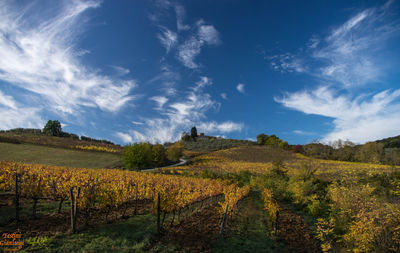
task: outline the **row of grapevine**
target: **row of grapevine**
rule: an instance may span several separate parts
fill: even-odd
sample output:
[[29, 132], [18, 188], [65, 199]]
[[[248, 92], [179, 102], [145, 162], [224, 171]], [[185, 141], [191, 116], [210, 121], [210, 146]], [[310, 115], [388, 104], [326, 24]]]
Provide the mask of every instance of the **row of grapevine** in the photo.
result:
[[160, 194], [160, 207], [162, 212], [173, 212], [183, 208], [192, 203], [223, 194], [225, 198], [224, 206], [228, 203], [229, 211], [233, 209], [237, 201], [249, 192], [249, 187], [241, 188], [236, 185], [231, 185], [227, 181], [184, 177], [128, 171], [105, 169], [83, 169], [18, 163], [14, 162], [0, 162], [0, 191], [12, 191], [18, 181], [19, 196], [32, 199], [51, 199], [55, 201], [60, 201], [60, 210], [63, 201], [70, 199], [70, 188], [79, 188], [81, 192], [77, 201], [80, 210], [88, 215], [93, 208], [107, 209], [118, 208], [135, 199], [149, 199], [155, 201]]

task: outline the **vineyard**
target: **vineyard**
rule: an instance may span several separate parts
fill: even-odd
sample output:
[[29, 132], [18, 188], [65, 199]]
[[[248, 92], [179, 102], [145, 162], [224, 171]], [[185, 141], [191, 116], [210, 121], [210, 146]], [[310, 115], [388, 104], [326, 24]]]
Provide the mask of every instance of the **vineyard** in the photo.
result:
[[[300, 250], [300, 245], [319, 245], [319, 251], [330, 252], [339, 252], [346, 250], [357, 252], [400, 252], [400, 174], [399, 167], [378, 164], [356, 163], [315, 159], [278, 149], [269, 150], [264, 147], [238, 147], [197, 156], [195, 164], [172, 169], [164, 169], [161, 173], [226, 179], [249, 184], [252, 189], [260, 192], [260, 201], [264, 202], [264, 207], [267, 218], [265, 224], [269, 229], [270, 237], [276, 236], [282, 239], [297, 252], [309, 252]], [[307, 240], [297, 241], [307, 233]], [[303, 214], [295, 214], [292, 210]]]
[[174, 169], [169, 168], [164, 170], [165, 173], [193, 175], [200, 174], [205, 170], [221, 174], [226, 173], [238, 173], [241, 171], [248, 171], [256, 175], [262, 175], [270, 172], [273, 167], [275, 162], [280, 161], [284, 162], [289, 175], [298, 175], [302, 171], [301, 169], [304, 164], [309, 164], [315, 169], [315, 173], [318, 177], [328, 179], [338, 179], [346, 177], [354, 177], [362, 175], [371, 176], [377, 174], [386, 174], [400, 168], [392, 166], [379, 164], [359, 163], [317, 159], [310, 158], [303, 155], [283, 150], [268, 149], [264, 147], [251, 146], [253, 147], [238, 147], [200, 155], [195, 159], [196, 163]]
[[[193, 154], [193, 164], [160, 170], [150, 173], [113, 169], [90, 169], [7, 162], [0, 162], [0, 210], [8, 210], [0, 222], [6, 232], [23, 231], [30, 249], [34, 248], [65, 252], [81, 251], [81, 247], [91, 247], [92, 251], [121, 247], [89, 244], [93, 235], [111, 245], [118, 242], [128, 248], [140, 247], [141, 251], [161, 252], [165, 251], [222, 252], [262, 251], [279, 252], [340, 252], [344, 251], [363, 252], [400, 252], [400, 174], [398, 168], [384, 165], [343, 162], [313, 159], [283, 150], [254, 146], [244, 146], [207, 153]], [[79, 240], [74, 234], [88, 238], [86, 242]], [[132, 245], [128, 240], [136, 240], [139, 244]], [[114, 240], [108, 240], [113, 233]]]
[[129, 204], [137, 205], [137, 201], [149, 200], [154, 202], [153, 207], [164, 214], [163, 222], [166, 214], [173, 213], [173, 217], [185, 208], [195, 203], [202, 203], [207, 201], [211, 204], [213, 199], [224, 196], [215, 212], [231, 214], [239, 200], [249, 193], [249, 186], [241, 188], [236, 185], [219, 180], [170, 176], [118, 170], [102, 169], [76, 169], [63, 167], [47, 166], [9, 162], [0, 162], [0, 190], [6, 192], [13, 192], [15, 196], [15, 219], [19, 222], [19, 206], [18, 199], [22, 198], [33, 200], [32, 213], [32, 218], [36, 218], [36, 208], [38, 200], [45, 199], [59, 202], [59, 210], [61, 210], [63, 202], [70, 200], [71, 204], [71, 231], [76, 232], [77, 209], [85, 216], [87, 224], [92, 212], [97, 209], [107, 210], [106, 221], [110, 212], [114, 209], [126, 209]]

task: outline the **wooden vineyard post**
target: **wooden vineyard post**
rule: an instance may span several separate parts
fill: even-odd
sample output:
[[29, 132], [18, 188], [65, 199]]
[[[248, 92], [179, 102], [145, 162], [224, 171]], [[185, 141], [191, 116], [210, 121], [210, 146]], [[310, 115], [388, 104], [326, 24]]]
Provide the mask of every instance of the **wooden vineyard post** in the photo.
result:
[[19, 196], [20, 192], [19, 194], [18, 179], [18, 173], [16, 173], [15, 176], [15, 216], [16, 222], [19, 222], [20, 221], [19, 214]]
[[138, 184], [137, 183], [135, 184], [136, 186], [135, 201], [134, 211], [134, 215], [137, 215], [137, 210], [138, 196]]
[[73, 187], [70, 188], [71, 204], [71, 225], [72, 233], [76, 233], [77, 227], [77, 210], [78, 212], [77, 199], [79, 198], [80, 192], [80, 187], [78, 187], [77, 192], [76, 198], [74, 195], [73, 188]]
[[222, 221], [220, 226], [220, 230], [219, 233], [222, 234], [225, 221], [228, 208], [228, 204], [226, 204], [224, 212]]
[[274, 232], [275, 236], [278, 236], [279, 228], [278, 219], [279, 221], [279, 211], [280, 210], [276, 211], [276, 219], [274, 225], [275, 225], [274, 228]]
[[[37, 204], [39, 198], [35, 193], [35, 196], [33, 198], [32, 216], [33, 219], [36, 219], [37, 218], [36, 214]], [[39, 191], [40, 190], [41, 182], [42, 179], [40, 177], [39, 182], [37, 187], [37, 191]]]
[[161, 231], [160, 222], [160, 195], [158, 192], [157, 201], [157, 232], [159, 235]]

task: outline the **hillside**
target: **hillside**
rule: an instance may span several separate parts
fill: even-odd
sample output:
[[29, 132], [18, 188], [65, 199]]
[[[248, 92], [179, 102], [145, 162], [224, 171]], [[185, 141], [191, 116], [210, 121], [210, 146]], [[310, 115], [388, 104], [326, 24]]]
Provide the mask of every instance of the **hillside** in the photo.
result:
[[0, 161], [13, 161], [38, 164], [63, 166], [81, 168], [112, 168], [121, 166], [121, 158], [119, 154], [116, 154], [103, 152], [83, 151], [50, 147], [42, 145], [22, 144], [0, 143]]
[[399, 136], [391, 137], [375, 141], [378, 143], [383, 143], [385, 148], [400, 148], [400, 134]]
[[[317, 252], [331, 248], [334, 252], [354, 251], [373, 252], [379, 248], [381, 252], [397, 252], [400, 247], [400, 238], [396, 232], [400, 223], [400, 168], [376, 164], [345, 162], [315, 159], [281, 149], [262, 146], [242, 146], [234, 148], [204, 153], [195, 156], [192, 164], [180, 167], [163, 169], [156, 173], [137, 172], [118, 170], [65, 169], [57, 166], [45, 167], [40, 165], [0, 163], [6, 167], [0, 173], [0, 210], [2, 226], [8, 231], [24, 231], [23, 235], [32, 239], [39, 235], [43, 243], [30, 243], [25, 246], [28, 251], [36, 249], [40, 252], [100, 252], [118, 250], [152, 252]], [[77, 234], [70, 234], [70, 215], [69, 186], [72, 182], [80, 187], [84, 197], [81, 202]], [[23, 173], [24, 177], [20, 184], [22, 194], [20, 206], [22, 222], [16, 223], [12, 220], [15, 215], [13, 185], [15, 173]], [[32, 218], [32, 199], [49, 195], [55, 197], [40, 199], [37, 204], [36, 219]], [[222, 236], [218, 233], [225, 208], [227, 213]], [[59, 188], [48, 179], [63, 177]], [[157, 207], [157, 198], [160, 194], [160, 212]], [[384, 244], [380, 239], [383, 235], [386, 239]], [[14, 145], [21, 148], [26, 144]], [[56, 214], [60, 204], [60, 213]], [[326, 237], [318, 236], [326, 233]]]
[[230, 148], [234, 147], [241, 146], [255, 145], [255, 142], [247, 140], [227, 139], [223, 138], [219, 138], [208, 136], [204, 137], [200, 137], [196, 138], [196, 141], [190, 140], [186, 141], [182, 141], [184, 145], [185, 150], [194, 151], [213, 151]]
[[[72, 149], [82, 149], [82, 147], [100, 147], [106, 149], [115, 153], [119, 153], [122, 151], [122, 147], [111, 142], [104, 140], [99, 140], [84, 136], [80, 137], [74, 134], [62, 132], [63, 137], [45, 135], [41, 129], [30, 129], [18, 128], [4, 131], [0, 131], [0, 142], [7, 143], [22, 144], [20, 143], [28, 144], [41, 145], [59, 148]], [[98, 148], [97, 151], [105, 151]]]

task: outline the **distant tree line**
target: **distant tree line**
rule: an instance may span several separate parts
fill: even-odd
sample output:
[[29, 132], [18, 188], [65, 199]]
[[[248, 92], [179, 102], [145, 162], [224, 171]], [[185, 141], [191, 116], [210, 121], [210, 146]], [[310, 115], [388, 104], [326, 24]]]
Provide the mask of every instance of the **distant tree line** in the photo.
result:
[[398, 165], [400, 164], [400, 142], [397, 144], [393, 144], [400, 139], [398, 136], [396, 140], [392, 138], [389, 142], [382, 141], [368, 142], [362, 145], [356, 145], [349, 141], [337, 140], [337, 141], [326, 144], [315, 142], [301, 146], [297, 145], [294, 150], [297, 152], [313, 157], [323, 159], [337, 160], [355, 162], [361, 162], [381, 164]]
[[257, 145], [264, 145], [270, 147], [281, 148], [294, 151], [296, 153], [300, 153], [312, 157], [322, 159], [356, 162], [360, 162], [395, 165], [400, 165], [400, 136], [392, 137], [373, 142], [369, 142], [362, 145], [357, 145], [350, 141], [337, 140], [326, 144], [321, 143], [317, 140], [305, 145], [289, 145], [288, 142], [282, 140], [275, 135], [267, 135], [263, 133], [257, 136]]
[[153, 145], [149, 143], [136, 143], [125, 146], [122, 155], [122, 159], [124, 166], [130, 169], [144, 169], [163, 166], [170, 163], [175, 162], [179, 160], [183, 153], [184, 147], [181, 142], [176, 142], [166, 149], [164, 145], [158, 144]]

